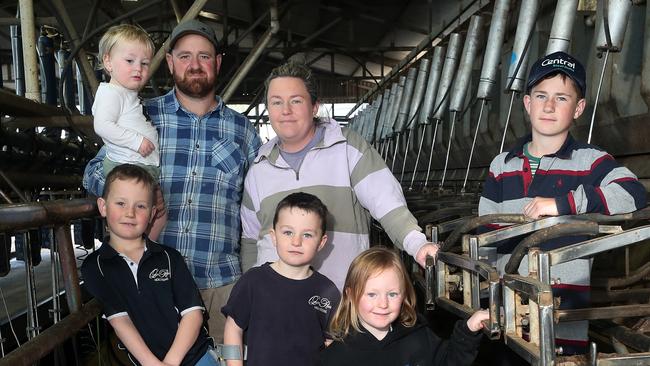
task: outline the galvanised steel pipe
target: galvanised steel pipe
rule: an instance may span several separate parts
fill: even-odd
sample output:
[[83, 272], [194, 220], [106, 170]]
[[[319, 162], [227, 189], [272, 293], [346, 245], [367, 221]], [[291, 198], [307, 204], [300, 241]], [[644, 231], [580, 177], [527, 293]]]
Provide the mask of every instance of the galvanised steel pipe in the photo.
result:
[[646, 5], [645, 22], [644, 33], [643, 58], [643, 63], [641, 73], [641, 94], [645, 103], [648, 108], [650, 108], [650, 6]]
[[465, 97], [469, 86], [472, 68], [480, 46], [480, 33], [483, 21], [481, 16], [472, 16], [470, 22], [458, 70], [458, 73], [453, 85], [449, 110], [459, 112], [463, 110]]
[[388, 111], [389, 105], [390, 89], [388, 88], [384, 90], [382, 100], [381, 107], [378, 112], [379, 113], [378, 128], [376, 135], [376, 140], [384, 140], [384, 132], [386, 116]]
[[539, 0], [522, 0], [519, 12], [517, 31], [515, 37], [507, 80], [508, 90], [519, 93], [523, 92], [525, 83], [527, 68], [527, 63], [530, 53], [527, 49], [528, 40], [531, 35], [534, 26], [536, 22], [539, 8]]
[[413, 129], [417, 122], [415, 116], [422, 108], [421, 106], [427, 80], [427, 76], [429, 69], [430, 60], [427, 58], [423, 58], [420, 63], [419, 67], [413, 95], [410, 106], [408, 115], [407, 124], [407, 129]]
[[575, 17], [577, 12], [578, 0], [564, 0], [560, 1], [557, 1], [552, 27], [545, 55], [560, 51], [568, 52], [572, 36], [573, 25], [575, 22]]
[[443, 60], [445, 49], [445, 47], [439, 46], [434, 47], [427, 85], [423, 105], [420, 112], [419, 119], [419, 124], [430, 124], [431, 122], [429, 118], [434, 105], [436, 94], [440, 80], [443, 66]]
[[461, 35], [457, 33], [451, 33], [441, 76], [440, 83], [436, 97], [436, 101], [434, 105], [433, 118], [437, 120], [442, 120], [446, 108], [449, 102], [448, 94], [452, 84], [460, 52]]
[[382, 139], [386, 139], [393, 135], [393, 127], [394, 121], [392, 118], [392, 114], [396, 101], [398, 87], [398, 81], [391, 86], [388, 102], [388, 105], [385, 113], [383, 122]]
[[492, 92], [496, 83], [496, 76], [500, 59], [506, 29], [507, 25], [508, 13], [510, 9], [510, 0], [496, 0], [495, 4], [488, 37], [485, 52], [477, 93], [477, 98], [487, 100], [491, 99]]
[[408, 70], [408, 71], [403, 91], [399, 109], [395, 132], [402, 132], [404, 131], [411, 101], [413, 94], [417, 72], [417, 68], [413, 67]]
[[[599, 2], [599, 7], [603, 12], [603, 17], [599, 17], [601, 21], [598, 28], [598, 34], [596, 40], [596, 48], [601, 51], [608, 50], [611, 52], [619, 52], [622, 48], [622, 43], [624, 39], [632, 3], [630, 0], [606, 0]], [[606, 28], [606, 24], [607, 26], [611, 44], [608, 42]], [[607, 5], [606, 9], [602, 7]]]
[[390, 116], [389, 125], [391, 126], [391, 130], [393, 134], [400, 132], [399, 127], [397, 123], [398, 118], [398, 114], [403, 96], [404, 92], [404, 88], [406, 83], [406, 76], [400, 76], [396, 91], [396, 93]]

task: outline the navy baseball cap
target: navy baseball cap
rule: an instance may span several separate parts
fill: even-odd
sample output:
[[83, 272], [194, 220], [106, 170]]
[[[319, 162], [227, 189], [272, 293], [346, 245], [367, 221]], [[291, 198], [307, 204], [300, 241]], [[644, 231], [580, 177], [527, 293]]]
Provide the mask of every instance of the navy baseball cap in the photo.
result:
[[562, 73], [569, 77], [574, 81], [582, 96], [585, 97], [586, 87], [586, 73], [582, 64], [572, 56], [562, 51], [558, 51], [538, 59], [531, 67], [526, 88], [526, 92], [528, 95], [534, 86], [548, 75], [554, 73]]
[[204, 37], [210, 41], [215, 47], [215, 50], [219, 51], [219, 44], [215, 32], [213, 28], [195, 19], [191, 19], [180, 23], [173, 29], [170, 39], [168, 48], [168, 52], [171, 52], [177, 40], [184, 36], [188, 34], [196, 34]]

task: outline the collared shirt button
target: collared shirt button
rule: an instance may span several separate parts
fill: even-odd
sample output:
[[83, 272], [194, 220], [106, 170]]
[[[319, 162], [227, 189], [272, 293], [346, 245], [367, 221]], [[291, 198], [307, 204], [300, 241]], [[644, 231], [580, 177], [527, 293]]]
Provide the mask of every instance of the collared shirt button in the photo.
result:
[[188, 201], [188, 204], [192, 203], [192, 200], [190, 199], [188, 199], [187, 203]]
[[185, 230], [185, 233], [188, 233], [189, 231], [189, 230], [187, 227]]
[[199, 148], [199, 144], [198, 143], [194, 146], [198, 149]]
[[192, 174], [194, 176], [197, 174], [196, 171], [193, 171]]

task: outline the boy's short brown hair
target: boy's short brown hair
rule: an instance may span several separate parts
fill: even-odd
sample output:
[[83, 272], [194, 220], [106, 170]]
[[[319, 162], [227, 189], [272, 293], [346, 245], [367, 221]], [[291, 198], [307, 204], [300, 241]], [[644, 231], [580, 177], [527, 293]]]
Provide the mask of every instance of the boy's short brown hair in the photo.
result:
[[136, 183], [144, 185], [150, 193], [150, 201], [154, 202], [154, 193], [157, 186], [157, 183], [151, 175], [142, 167], [132, 164], [123, 164], [113, 168], [106, 178], [102, 198], [107, 199], [112, 185], [117, 180], [134, 180]]
[[311, 194], [303, 192], [297, 192], [288, 195], [277, 205], [273, 220], [274, 229], [278, 221], [280, 210], [287, 208], [298, 208], [308, 213], [313, 213], [317, 215], [321, 222], [321, 233], [322, 235], [326, 233], [328, 210], [327, 208], [319, 198]]

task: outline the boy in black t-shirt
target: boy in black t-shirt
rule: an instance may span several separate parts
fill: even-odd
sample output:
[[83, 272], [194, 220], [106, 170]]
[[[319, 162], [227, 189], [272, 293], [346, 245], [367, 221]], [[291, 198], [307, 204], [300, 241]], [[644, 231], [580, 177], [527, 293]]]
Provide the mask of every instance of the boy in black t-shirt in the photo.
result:
[[97, 199], [97, 203], [100, 214], [105, 217], [110, 234], [108, 241], [85, 259], [81, 269], [86, 289], [99, 300], [103, 307], [104, 314], [129, 353], [133, 363], [151, 365], [188, 365], [217, 366], [217, 362], [207, 350], [211, 348], [206, 329], [202, 327], [204, 307], [198, 289], [179, 252], [174, 249], [160, 245], [148, 239], [144, 234], [154, 215], [153, 196], [156, 183], [148, 172], [139, 166], [126, 164], [115, 167], [107, 176], [103, 196]]
[[[326, 228], [327, 209], [318, 198], [310, 194], [300, 192], [291, 194], [282, 200], [277, 206], [270, 235], [278, 253], [278, 261], [253, 268], [244, 274], [235, 285], [228, 301], [222, 311], [227, 318], [224, 334], [225, 345], [242, 346], [245, 331], [248, 349], [246, 366], [267, 365], [310, 365], [314, 363], [318, 352], [328, 340], [326, 332], [330, 318], [338, 306], [340, 294], [334, 283], [311, 268], [311, 262], [318, 251], [324, 247], [327, 241]], [[227, 366], [243, 365], [241, 360], [228, 360]]]

